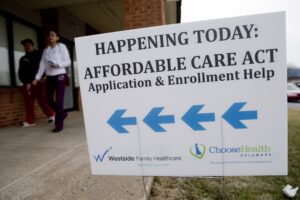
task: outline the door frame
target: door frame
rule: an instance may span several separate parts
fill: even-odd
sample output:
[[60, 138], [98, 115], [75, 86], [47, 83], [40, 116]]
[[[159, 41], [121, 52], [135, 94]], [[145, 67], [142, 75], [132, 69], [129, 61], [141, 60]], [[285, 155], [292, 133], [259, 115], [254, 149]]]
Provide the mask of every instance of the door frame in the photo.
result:
[[[77, 110], [76, 106], [77, 104], [76, 91], [75, 84], [74, 67], [74, 60], [73, 49], [75, 45], [74, 41], [61, 37], [60, 38], [59, 42], [64, 43], [66, 45], [69, 52], [70, 57], [71, 61], [70, 70], [71, 68], [71, 78], [69, 77], [71, 81], [70, 83], [69, 83], [72, 88], [72, 92], [73, 100], [72, 98], [73, 106], [73, 107], [64, 109], [67, 111], [73, 111]], [[72, 49], [68, 49], [68, 44], [71, 48]]]

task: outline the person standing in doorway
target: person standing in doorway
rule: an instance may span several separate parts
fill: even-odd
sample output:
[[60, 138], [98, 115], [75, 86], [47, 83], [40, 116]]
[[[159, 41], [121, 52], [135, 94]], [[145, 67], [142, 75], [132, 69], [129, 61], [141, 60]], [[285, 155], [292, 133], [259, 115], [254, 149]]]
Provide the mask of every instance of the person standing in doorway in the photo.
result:
[[37, 85], [33, 85], [32, 82], [35, 78], [35, 76], [39, 68], [39, 64], [41, 57], [41, 53], [37, 50], [36, 50], [34, 46], [34, 42], [30, 39], [25, 39], [20, 42], [24, 46], [25, 54], [26, 55], [22, 56], [19, 62], [19, 67], [18, 76], [23, 85], [21, 87], [25, 102], [25, 108], [26, 114], [25, 121], [21, 125], [21, 127], [26, 127], [35, 126], [34, 100], [37, 99], [39, 105], [44, 113], [48, 118], [49, 123], [53, 122], [55, 114], [52, 109], [48, 105], [46, 100], [45, 87], [45, 80], [40, 81]]
[[55, 118], [55, 128], [51, 131], [55, 133], [63, 130], [64, 120], [67, 116], [67, 114], [64, 110], [64, 99], [65, 89], [68, 79], [65, 68], [71, 65], [71, 61], [69, 53], [67, 48], [65, 44], [58, 42], [60, 38], [57, 32], [52, 29], [48, 34], [48, 39], [49, 45], [44, 49], [38, 71], [35, 77], [35, 79], [32, 83], [35, 85], [41, 79], [42, 75], [46, 72], [46, 90], [48, 102], [49, 106], [54, 109], [55, 113], [56, 113]]

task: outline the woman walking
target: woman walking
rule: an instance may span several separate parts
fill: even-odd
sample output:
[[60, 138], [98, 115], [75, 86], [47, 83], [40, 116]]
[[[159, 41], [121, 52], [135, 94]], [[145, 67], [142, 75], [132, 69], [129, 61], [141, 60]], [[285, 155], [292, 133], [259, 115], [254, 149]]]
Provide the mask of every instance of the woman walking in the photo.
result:
[[49, 31], [48, 38], [49, 46], [44, 49], [40, 63], [38, 71], [33, 82], [34, 85], [36, 85], [46, 71], [47, 80], [46, 78], [46, 90], [48, 103], [50, 107], [56, 112], [55, 119], [55, 127], [51, 132], [59, 132], [63, 130], [63, 122], [67, 115], [64, 110], [64, 96], [66, 84], [67, 82], [66, 67], [70, 66], [71, 62], [70, 56], [66, 46], [62, 43], [58, 42], [59, 40], [59, 36], [56, 31]]

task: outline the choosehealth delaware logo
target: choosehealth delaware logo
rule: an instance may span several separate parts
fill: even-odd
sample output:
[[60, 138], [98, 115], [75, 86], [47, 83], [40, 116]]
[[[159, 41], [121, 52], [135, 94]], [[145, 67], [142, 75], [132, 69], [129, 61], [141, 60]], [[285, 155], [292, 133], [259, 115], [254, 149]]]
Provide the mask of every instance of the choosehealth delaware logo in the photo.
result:
[[205, 145], [196, 143], [196, 144], [190, 147], [190, 151], [191, 155], [195, 157], [195, 158], [202, 159], [205, 154], [206, 150], [206, 146]]
[[194, 145], [190, 147], [189, 151], [192, 156], [198, 159], [202, 159], [206, 153], [213, 154], [237, 154], [241, 157], [269, 157], [272, 155], [271, 152], [271, 147], [270, 147], [266, 145], [257, 145], [253, 146], [245, 145], [229, 147], [227, 147], [211, 146], [207, 147], [203, 144], [195, 143]]

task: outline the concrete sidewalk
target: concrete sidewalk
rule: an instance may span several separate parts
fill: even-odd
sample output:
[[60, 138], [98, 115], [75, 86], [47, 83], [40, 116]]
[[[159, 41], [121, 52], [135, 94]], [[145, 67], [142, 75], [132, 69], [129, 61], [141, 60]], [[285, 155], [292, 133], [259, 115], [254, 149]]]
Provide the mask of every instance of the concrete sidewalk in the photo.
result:
[[[145, 199], [145, 195], [142, 177], [96, 176], [91, 175], [87, 149], [86, 138], [84, 131], [82, 112], [71, 112], [65, 122], [65, 129], [60, 133], [54, 134], [50, 132], [54, 125], [47, 124], [46, 120], [37, 121], [37, 126], [28, 128], [13, 127], [0, 129], [0, 199], [4, 199], [8, 200], [13, 199], [65, 200], [73, 200], [77, 199], [84, 200], [103, 200], [126, 199], [130, 200], [141, 199]], [[153, 179], [149, 177], [144, 179], [146, 185], [149, 191]]]

